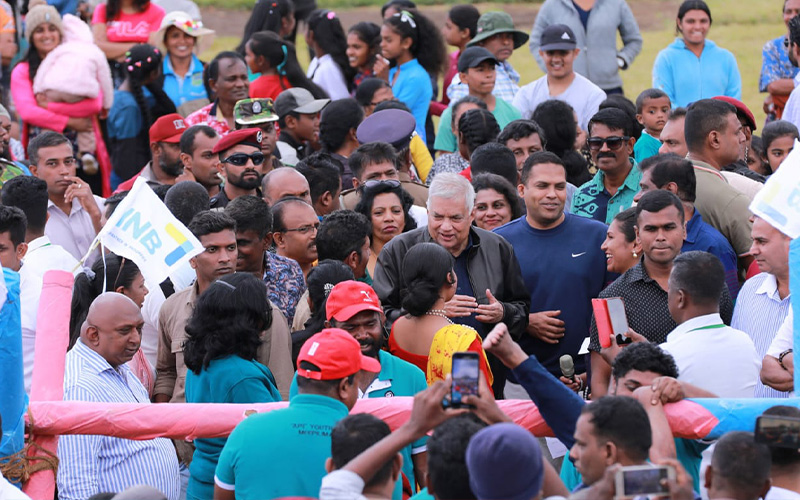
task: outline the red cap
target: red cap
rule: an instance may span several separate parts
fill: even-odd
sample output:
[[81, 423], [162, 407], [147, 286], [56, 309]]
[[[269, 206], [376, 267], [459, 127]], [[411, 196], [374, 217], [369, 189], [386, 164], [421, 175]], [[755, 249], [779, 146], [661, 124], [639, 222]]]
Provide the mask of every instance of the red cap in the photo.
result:
[[[381, 368], [380, 364], [376, 359], [365, 356], [361, 353], [361, 347], [358, 341], [346, 331], [336, 328], [327, 328], [309, 338], [303, 345], [297, 359], [297, 375], [310, 379], [319, 380], [335, 380], [350, 376], [361, 370], [376, 373], [380, 372]], [[321, 370], [315, 371], [300, 368], [300, 363], [304, 361], [311, 363]]]
[[756, 123], [755, 118], [753, 114], [745, 104], [741, 101], [737, 99], [731, 97], [725, 96], [716, 96], [712, 98], [712, 99], [726, 102], [734, 106], [737, 111], [737, 115], [742, 114], [745, 118], [749, 125], [751, 130], [756, 130]]
[[263, 133], [260, 128], [249, 128], [232, 131], [223, 136], [217, 143], [212, 150], [212, 153], [219, 153], [231, 148], [239, 144], [246, 144], [260, 149], [262, 140]]
[[151, 143], [158, 142], [175, 143], [179, 143], [182, 133], [188, 128], [184, 121], [183, 117], [177, 113], [173, 113], [158, 118], [149, 129], [149, 138]]
[[350, 280], [341, 282], [334, 286], [329, 295], [326, 302], [326, 315], [328, 320], [333, 319], [340, 321], [347, 321], [358, 313], [367, 310], [383, 313], [379, 299], [374, 289], [365, 283], [357, 281]]

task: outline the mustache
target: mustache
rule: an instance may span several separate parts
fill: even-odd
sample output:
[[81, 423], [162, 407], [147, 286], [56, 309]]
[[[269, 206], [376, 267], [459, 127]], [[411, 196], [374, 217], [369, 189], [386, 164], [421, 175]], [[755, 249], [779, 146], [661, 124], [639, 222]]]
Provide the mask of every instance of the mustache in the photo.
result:
[[614, 153], [606, 152], [600, 152], [602, 153], [598, 153], [597, 156], [598, 159], [603, 158], [616, 158], [616, 156]]

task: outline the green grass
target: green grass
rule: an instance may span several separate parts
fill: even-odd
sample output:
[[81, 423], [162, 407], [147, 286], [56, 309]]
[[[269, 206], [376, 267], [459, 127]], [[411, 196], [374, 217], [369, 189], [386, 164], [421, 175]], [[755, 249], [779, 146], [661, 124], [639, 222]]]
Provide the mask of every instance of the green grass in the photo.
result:
[[[766, 41], [781, 35], [786, 30], [779, 13], [783, 0], [754, 0], [738, 3], [742, 7], [733, 9], [731, 0], [707, 0], [715, 20], [708, 36], [719, 45], [733, 52], [737, 58], [742, 80], [743, 100], [754, 114], [760, 130], [765, 118], [761, 105], [765, 96], [757, 91], [761, 65], [761, 48]], [[673, 15], [664, 16], [662, 26], [658, 29], [650, 29], [642, 33], [644, 40], [643, 49], [629, 70], [622, 72], [625, 91], [629, 98], [634, 99], [643, 90], [652, 85], [652, 66], [658, 52], [675, 38]], [[511, 59], [512, 64], [521, 73], [521, 82], [525, 84], [543, 76], [526, 46], [517, 49]], [[239, 40], [234, 37], [219, 37], [205, 58], [219, 51], [235, 47]], [[298, 56], [305, 68], [308, 63], [307, 52], [303, 38], [298, 36]], [[346, 5], [355, 6], [362, 2], [380, 5], [384, 0], [348, 0]], [[332, 0], [327, 0], [319, 3], [327, 6]], [[435, 0], [422, 0], [423, 4]], [[213, 0], [201, 0], [201, 2], [210, 2]], [[247, 0], [248, 4], [252, 5], [252, 0]]]

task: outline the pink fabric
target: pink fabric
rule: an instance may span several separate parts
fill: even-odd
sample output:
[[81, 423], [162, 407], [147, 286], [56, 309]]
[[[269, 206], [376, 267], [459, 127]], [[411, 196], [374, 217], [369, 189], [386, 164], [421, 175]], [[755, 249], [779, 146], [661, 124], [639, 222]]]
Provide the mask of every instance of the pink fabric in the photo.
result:
[[[68, 329], [73, 282], [73, 274], [58, 270], [51, 270], [44, 274], [37, 319], [37, 331], [35, 345], [36, 355], [34, 365], [30, 398], [31, 403], [39, 401], [59, 401], [63, 399], [63, 385], [65, 365], [65, 358], [69, 341], [69, 333]], [[52, 471], [43, 471], [32, 476], [22, 489], [32, 498], [53, 498], [55, 486], [55, 478]], [[42, 435], [37, 433], [34, 437], [35, 442], [52, 453], [56, 453], [57, 449], [58, 437]], [[34, 448], [32, 455], [37, 454]], [[37, 418], [33, 421], [38, 424]]]
[[[33, 84], [34, 95], [49, 90], [54, 90], [89, 98], [103, 97], [103, 108], [108, 110], [112, 107], [114, 90], [110, 69], [104, 53], [94, 43], [93, 35], [88, 25], [75, 16], [68, 14], [63, 17], [64, 42], [50, 52], [38, 68]], [[63, 76], [70, 75], [69, 79]]]
[[128, 364], [129, 367], [145, 388], [147, 391], [148, 395], [152, 395], [154, 384], [154, 380], [152, 368], [146, 357], [140, 348]]
[[92, 25], [105, 23], [108, 42], [120, 42], [147, 43], [150, 33], [157, 31], [165, 15], [165, 10], [161, 7], [150, 2], [144, 11], [133, 15], [120, 13], [115, 20], [109, 21], [106, 17], [106, 4], [102, 3], [95, 8], [92, 19]]

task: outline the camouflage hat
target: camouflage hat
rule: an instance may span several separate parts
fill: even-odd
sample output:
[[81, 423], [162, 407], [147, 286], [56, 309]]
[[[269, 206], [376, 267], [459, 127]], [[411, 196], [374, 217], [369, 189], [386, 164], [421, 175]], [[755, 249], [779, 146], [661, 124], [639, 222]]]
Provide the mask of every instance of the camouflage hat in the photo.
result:
[[254, 125], [278, 121], [278, 115], [275, 113], [273, 99], [263, 98], [249, 98], [240, 100], [235, 104], [233, 115], [236, 123], [242, 125]]
[[529, 38], [528, 34], [522, 31], [515, 29], [512, 17], [506, 12], [495, 11], [482, 14], [479, 19], [477, 25], [476, 36], [466, 44], [468, 47], [473, 46], [486, 39], [501, 33], [511, 33], [514, 40], [514, 49], [518, 48], [527, 42]]

